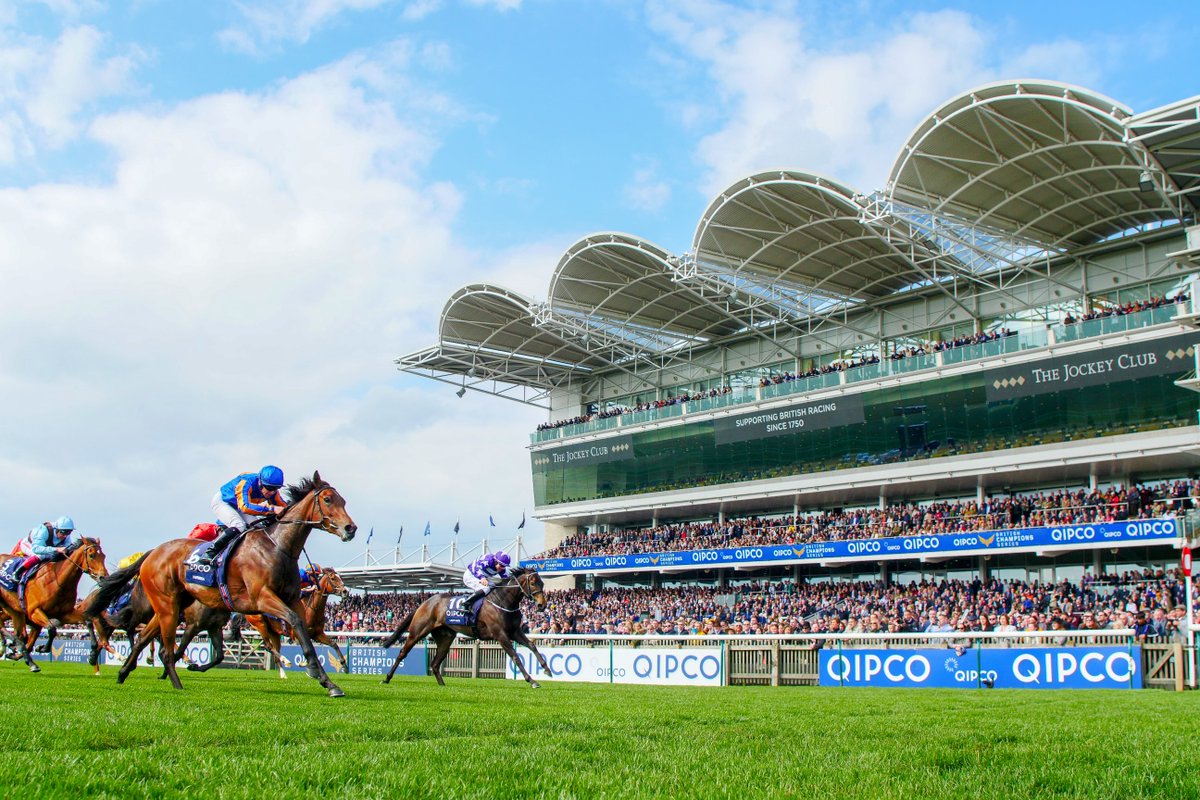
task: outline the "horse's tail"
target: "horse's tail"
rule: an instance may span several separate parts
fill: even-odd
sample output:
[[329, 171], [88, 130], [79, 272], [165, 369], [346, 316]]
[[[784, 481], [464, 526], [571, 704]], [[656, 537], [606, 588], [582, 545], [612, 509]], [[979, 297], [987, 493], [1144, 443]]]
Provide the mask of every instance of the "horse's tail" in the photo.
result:
[[407, 631], [415, 615], [415, 610], [408, 613], [406, 617], [401, 621], [393, 634], [387, 639], [381, 642], [381, 647], [386, 648], [393, 646], [400, 640]]
[[94, 617], [104, 612], [112, 602], [118, 598], [130, 580], [138, 574], [142, 564], [154, 550], [150, 550], [141, 555], [137, 560], [128, 566], [115, 571], [99, 581], [97, 590], [93, 594], [91, 600], [84, 611], [85, 616]]

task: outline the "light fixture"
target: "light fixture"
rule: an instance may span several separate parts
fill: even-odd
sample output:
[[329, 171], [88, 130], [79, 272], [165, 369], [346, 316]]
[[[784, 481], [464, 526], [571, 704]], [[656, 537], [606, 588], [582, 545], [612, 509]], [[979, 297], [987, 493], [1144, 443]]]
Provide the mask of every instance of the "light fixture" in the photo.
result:
[[468, 369], [467, 373], [466, 373], [468, 377], [473, 378], [477, 376], [477, 369], [473, 366]]
[[465, 387], [463, 387], [458, 390], [455, 393], [457, 397], [461, 398], [465, 395], [466, 391]]
[[1140, 191], [1145, 192], [1153, 191], [1154, 187], [1151, 171], [1145, 170], [1140, 173], [1138, 186]]

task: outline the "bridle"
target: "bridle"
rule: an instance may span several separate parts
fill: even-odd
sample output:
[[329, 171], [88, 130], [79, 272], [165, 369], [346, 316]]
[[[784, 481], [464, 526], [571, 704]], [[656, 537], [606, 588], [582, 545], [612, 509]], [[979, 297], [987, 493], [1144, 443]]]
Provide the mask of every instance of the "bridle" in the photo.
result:
[[330, 486], [326, 486], [312, 494], [313, 501], [312, 502], [320, 515], [320, 520], [312, 520], [307, 517], [299, 520], [278, 519], [278, 524], [301, 525], [310, 525], [315, 527], [319, 527], [329, 533], [336, 535], [335, 529], [331, 525], [330, 518], [325, 513], [321, 507], [320, 499], [322, 494], [327, 491], [336, 491]]
[[[101, 551], [98, 542], [81, 541], [80, 544], [66, 555], [66, 559], [73, 562], [83, 572], [87, 574], [94, 580], [99, 581], [107, 576], [107, 571], [102, 575], [92, 569], [90, 565], [91, 559], [88, 553], [94, 554]], [[72, 557], [76, 552], [83, 553], [80, 560], [84, 563], [76, 562]]]
[[[544, 600], [544, 592], [540, 590], [532, 592], [522, 583], [519, 576], [510, 576], [511, 584], [505, 584], [496, 588], [508, 588], [514, 585], [519, 588], [524, 597], [538, 604], [537, 595], [542, 595]], [[520, 608], [507, 608], [496, 603], [492, 598], [490, 591], [486, 598], [488, 603], [503, 611], [511, 613], [516, 613]], [[526, 572], [521, 575], [531, 574], [533, 573]]]

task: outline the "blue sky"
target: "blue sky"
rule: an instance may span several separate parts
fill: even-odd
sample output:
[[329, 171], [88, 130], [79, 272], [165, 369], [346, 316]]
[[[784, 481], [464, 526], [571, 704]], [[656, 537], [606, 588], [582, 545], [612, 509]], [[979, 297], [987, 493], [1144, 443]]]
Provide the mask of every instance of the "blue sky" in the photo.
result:
[[[489, 513], [507, 534], [532, 503], [526, 443], [542, 412], [478, 395], [464, 397], [394, 372], [392, 358], [435, 342], [438, 311], [453, 289], [486, 280], [541, 298], [562, 250], [591, 231], [624, 230], [684, 252], [703, 210], [722, 188], [759, 169], [785, 167], [825, 173], [861, 190], [879, 188], [910, 130], [942, 102], [983, 82], [1042, 77], [1082, 85], [1141, 111], [1200, 93], [1186, 48], [1200, 32], [1192, 4], [1047, 3], [723, 2], [716, 0], [301, 0], [192, 3], [0, 0], [0, 321], [0, 471], [0, 523], [13, 539], [42, 519], [69, 512], [117, 557], [180, 533], [209, 516], [208, 498], [235, 471], [277, 461], [292, 475], [318, 467], [344, 492], [359, 523], [389, 544], [402, 523], [412, 540], [431, 519], [434, 545], [446, 544], [455, 519], [462, 519], [464, 544], [486, 535]], [[339, 565], [360, 549], [322, 540], [313, 555]]]

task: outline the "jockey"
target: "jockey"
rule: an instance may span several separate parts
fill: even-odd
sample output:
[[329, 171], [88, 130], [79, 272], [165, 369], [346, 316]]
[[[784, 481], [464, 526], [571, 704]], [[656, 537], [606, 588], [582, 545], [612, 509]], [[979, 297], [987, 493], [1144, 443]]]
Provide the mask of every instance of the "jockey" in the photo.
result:
[[464, 571], [463, 578], [465, 585], [475, 591], [464, 603], [462, 608], [469, 612], [475, 602], [487, 594], [491, 588], [490, 581], [495, 578], [504, 579], [508, 577], [507, 569], [511, 562], [510, 556], [502, 549], [494, 553], [488, 553], [474, 562]]
[[285, 510], [286, 504], [279, 491], [284, 482], [283, 471], [276, 466], [266, 465], [258, 473], [242, 473], [222, 485], [212, 499], [212, 508], [224, 529], [199, 561], [211, 566], [217, 554], [246, 529], [255, 517], [262, 517], [269, 514], [280, 515]]
[[30, 569], [41, 561], [51, 559], [57, 556], [65, 556], [75, 525], [69, 516], [61, 516], [53, 523], [44, 523], [33, 530], [17, 544], [16, 551], [26, 557], [16, 572], [17, 575]]
[[321, 569], [317, 564], [312, 564], [308, 567], [301, 568], [300, 573], [300, 591], [301, 595], [311, 594], [317, 590], [321, 573]]

